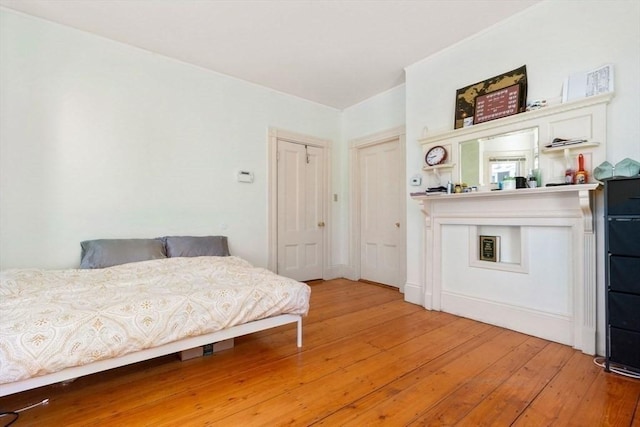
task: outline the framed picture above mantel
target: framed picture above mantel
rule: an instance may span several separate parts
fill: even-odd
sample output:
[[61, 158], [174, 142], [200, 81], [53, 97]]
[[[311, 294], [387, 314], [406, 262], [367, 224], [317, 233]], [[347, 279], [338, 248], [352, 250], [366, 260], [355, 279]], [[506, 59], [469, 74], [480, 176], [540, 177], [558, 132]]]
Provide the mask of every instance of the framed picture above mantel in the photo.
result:
[[[483, 81], [467, 86], [456, 91], [456, 103], [454, 129], [456, 129], [526, 111], [527, 81], [526, 64], [518, 68]], [[479, 104], [482, 108], [476, 111]], [[476, 117], [479, 112], [481, 117]]]
[[473, 123], [477, 124], [496, 119], [509, 116], [520, 112], [520, 96], [521, 84], [516, 84], [506, 88], [497, 90], [483, 95], [477, 96], [475, 102], [475, 110]]

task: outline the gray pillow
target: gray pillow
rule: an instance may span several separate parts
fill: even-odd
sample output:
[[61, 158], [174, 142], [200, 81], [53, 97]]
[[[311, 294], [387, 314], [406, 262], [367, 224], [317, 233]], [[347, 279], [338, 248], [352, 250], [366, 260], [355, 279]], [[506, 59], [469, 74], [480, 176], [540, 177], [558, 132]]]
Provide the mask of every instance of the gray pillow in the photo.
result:
[[128, 263], [142, 261], [165, 258], [167, 257], [164, 242], [160, 239], [100, 239], [96, 240], [90, 240], [81, 242], [81, 269], [90, 269], [101, 268]]
[[230, 254], [228, 247], [227, 236], [205, 236], [201, 237], [187, 236], [168, 236], [163, 238], [165, 245], [168, 257], [188, 257], [211, 256], [229, 256]]

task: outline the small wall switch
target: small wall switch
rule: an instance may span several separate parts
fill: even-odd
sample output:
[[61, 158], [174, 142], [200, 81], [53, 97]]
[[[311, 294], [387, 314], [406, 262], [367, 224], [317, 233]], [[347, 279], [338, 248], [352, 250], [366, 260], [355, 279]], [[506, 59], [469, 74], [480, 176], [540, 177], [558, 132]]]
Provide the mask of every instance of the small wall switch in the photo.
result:
[[410, 182], [411, 186], [420, 186], [422, 183], [422, 177], [418, 176], [414, 177], [412, 177]]
[[237, 178], [238, 182], [249, 183], [253, 183], [254, 179], [254, 177], [253, 173], [246, 171], [239, 171], [237, 175]]

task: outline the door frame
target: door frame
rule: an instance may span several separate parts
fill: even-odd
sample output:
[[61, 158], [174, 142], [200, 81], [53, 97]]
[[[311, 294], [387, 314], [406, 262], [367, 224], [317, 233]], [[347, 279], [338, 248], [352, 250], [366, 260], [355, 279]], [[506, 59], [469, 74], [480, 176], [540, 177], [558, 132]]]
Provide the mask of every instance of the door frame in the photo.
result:
[[321, 148], [324, 152], [322, 170], [322, 177], [324, 200], [322, 211], [325, 224], [322, 231], [323, 246], [322, 275], [325, 279], [328, 264], [331, 244], [331, 233], [332, 225], [329, 208], [331, 197], [331, 141], [282, 129], [269, 127], [268, 136], [268, 150], [267, 199], [268, 207], [267, 218], [268, 270], [278, 273], [278, 234], [277, 223], [278, 207], [277, 156], [278, 140]]
[[[351, 206], [349, 223], [350, 227], [350, 249], [349, 253], [351, 269], [351, 280], [359, 280], [361, 276], [361, 220], [361, 211], [360, 200], [361, 196], [360, 165], [361, 149], [395, 140], [399, 140], [400, 157], [402, 164], [400, 169], [406, 173], [406, 132], [404, 126], [394, 128], [358, 138], [349, 141], [350, 175], [350, 202]], [[402, 261], [405, 266], [405, 272], [399, 288], [400, 292], [404, 292], [404, 285], [406, 281], [406, 202], [401, 205], [401, 215], [405, 232], [401, 234], [400, 244]], [[406, 176], [401, 176], [401, 181], [406, 182]]]

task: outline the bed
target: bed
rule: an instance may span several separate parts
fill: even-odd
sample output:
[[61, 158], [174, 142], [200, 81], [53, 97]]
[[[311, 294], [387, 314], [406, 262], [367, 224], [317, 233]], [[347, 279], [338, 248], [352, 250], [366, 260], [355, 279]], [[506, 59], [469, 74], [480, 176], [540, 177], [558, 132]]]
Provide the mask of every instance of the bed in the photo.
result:
[[[135, 239], [117, 242], [109, 240], [83, 242], [81, 269], [55, 270], [27, 269], [8, 270], [0, 273], [0, 396], [6, 395], [181, 351], [294, 322], [297, 326], [296, 341], [299, 348], [302, 344], [302, 317], [308, 313], [310, 289], [307, 285], [275, 274], [265, 269], [256, 268], [241, 258], [229, 255], [225, 237], [223, 246], [219, 245], [221, 235], [203, 245], [203, 240], [191, 237], [153, 239], [151, 251], [148, 243]], [[216, 242], [216, 249], [211, 251], [211, 242]]]

